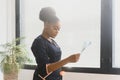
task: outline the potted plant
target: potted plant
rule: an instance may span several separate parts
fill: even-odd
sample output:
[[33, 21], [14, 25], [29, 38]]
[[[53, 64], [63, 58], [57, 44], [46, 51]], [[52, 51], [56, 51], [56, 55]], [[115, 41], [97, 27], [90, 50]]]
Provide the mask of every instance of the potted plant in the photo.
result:
[[20, 68], [23, 67], [24, 63], [30, 61], [28, 62], [32, 61], [27, 57], [27, 52], [24, 45], [22, 44], [20, 44], [16, 45], [16, 43], [22, 39], [24, 38], [18, 38], [10, 42], [8, 42], [4, 44], [0, 45], [0, 46], [4, 48], [4, 51], [2, 52], [0, 52], [0, 54], [2, 58], [1, 62], [0, 63], [1, 68], [4, 74], [4, 80], [18, 80], [18, 73]]

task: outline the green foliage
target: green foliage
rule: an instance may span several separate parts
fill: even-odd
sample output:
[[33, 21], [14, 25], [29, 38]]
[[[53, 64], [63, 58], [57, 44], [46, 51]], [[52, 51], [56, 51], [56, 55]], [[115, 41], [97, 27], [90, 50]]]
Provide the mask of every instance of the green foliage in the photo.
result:
[[31, 62], [31, 59], [27, 57], [27, 52], [25, 48], [25, 45], [21, 44], [16, 45], [16, 43], [22, 39], [24, 38], [18, 38], [10, 42], [8, 42], [4, 44], [0, 45], [0, 46], [4, 48], [4, 52], [0, 52], [0, 54], [2, 58], [1, 62], [0, 63], [0, 64], [2, 71], [6, 72], [4, 73], [9, 73], [13, 71], [19, 71], [20, 68], [23, 67], [24, 63], [27, 62]]

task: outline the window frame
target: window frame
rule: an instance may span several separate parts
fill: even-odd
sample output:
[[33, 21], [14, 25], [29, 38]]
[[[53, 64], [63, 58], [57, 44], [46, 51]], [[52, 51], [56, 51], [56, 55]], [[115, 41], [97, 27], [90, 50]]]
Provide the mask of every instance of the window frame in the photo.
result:
[[[109, 74], [120, 74], [120, 68], [113, 68], [112, 65], [112, 0], [101, 0], [101, 43], [100, 58], [100, 68], [90, 68], [78, 67], [80, 68], [74, 67], [70, 68], [66, 67], [62, 67], [63, 70], [69, 72], [75, 72], [90, 73], [94, 73]], [[16, 11], [16, 38], [20, 37], [20, 0], [16, 0], [15, 2], [16, 6], [15, 13]], [[28, 69], [33, 70], [35, 69], [36, 65], [32, 65], [26, 64], [24, 65], [24, 69]], [[16, 43], [19, 44], [20, 44], [20, 42]]]

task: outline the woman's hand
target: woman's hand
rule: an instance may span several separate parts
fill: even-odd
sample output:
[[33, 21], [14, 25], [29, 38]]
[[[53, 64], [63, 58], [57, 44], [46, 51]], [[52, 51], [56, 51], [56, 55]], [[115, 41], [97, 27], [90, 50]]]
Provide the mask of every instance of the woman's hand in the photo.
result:
[[68, 57], [68, 61], [71, 63], [77, 62], [78, 61], [80, 57], [80, 53], [76, 53], [78, 54], [74, 54]]

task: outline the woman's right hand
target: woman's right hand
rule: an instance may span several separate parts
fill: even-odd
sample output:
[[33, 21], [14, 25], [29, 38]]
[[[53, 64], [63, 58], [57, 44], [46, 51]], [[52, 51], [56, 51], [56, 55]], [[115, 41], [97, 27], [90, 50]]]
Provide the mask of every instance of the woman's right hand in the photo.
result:
[[72, 63], [77, 62], [78, 61], [80, 57], [80, 53], [76, 53], [78, 54], [74, 54], [68, 57], [69, 62]]

